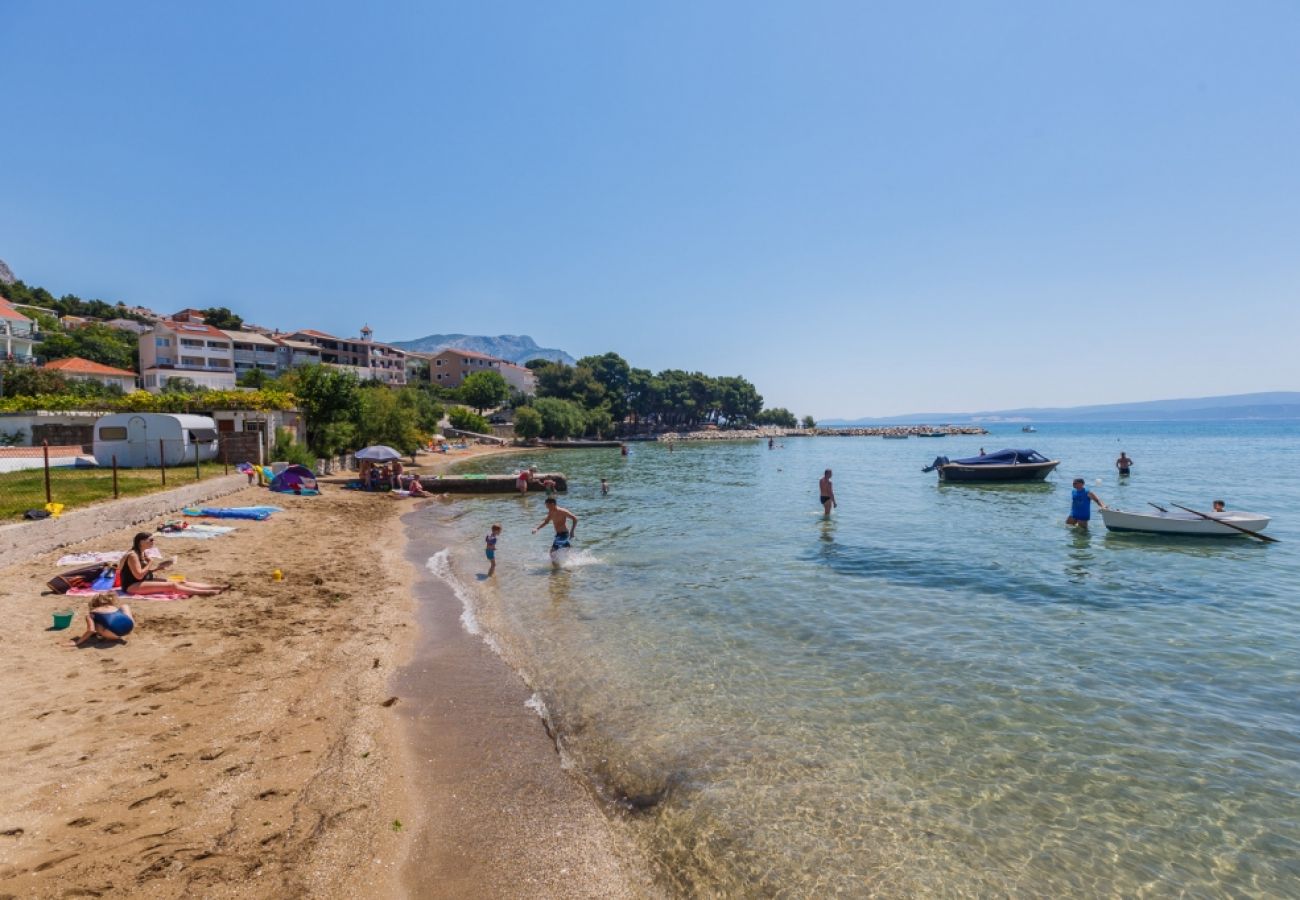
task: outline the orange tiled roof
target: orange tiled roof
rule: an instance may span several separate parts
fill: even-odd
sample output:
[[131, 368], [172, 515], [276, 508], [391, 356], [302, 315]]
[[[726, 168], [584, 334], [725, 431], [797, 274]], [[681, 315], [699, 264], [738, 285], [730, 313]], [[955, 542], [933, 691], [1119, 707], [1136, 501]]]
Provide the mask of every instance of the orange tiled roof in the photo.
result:
[[134, 378], [136, 374], [132, 371], [120, 369], [95, 362], [79, 357], [72, 357], [47, 362], [42, 368], [50, 370], [79, 374], [124, 377]]
[[17, 312], [7, 299], [0, 297], [0, 318], [5, 318], [26, 321], [31, 321], [29, 318]]

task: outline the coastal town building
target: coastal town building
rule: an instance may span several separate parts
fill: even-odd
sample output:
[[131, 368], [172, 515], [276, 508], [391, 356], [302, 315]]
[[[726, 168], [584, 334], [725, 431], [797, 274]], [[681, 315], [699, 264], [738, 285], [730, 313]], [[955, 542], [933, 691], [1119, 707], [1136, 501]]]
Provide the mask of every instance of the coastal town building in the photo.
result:
[[366, 325], [361, 330], [359, 338], [344, 339], [313, 329], [304, 329], [290, 333], [287, 338], [311, 344], [319, 349], [322, 363], [351, 370], [362, 380], [376, 380], [394, 387], [406, 385], [406, 373], [405, 352], [389, 345], [373, 342], [373, 331]]
[[480, 371], [495, 371], [502, 375], [510, 386], [516, 390], [529, 394], [535, 393], [536, 388], [534, 372], [504, 360], [476, 352], [449, 348], [433, 355], [430, 361], [430, 382], [436, 385], [451, 388], [458, 387], [468, 375]]
[[287, 369], [286, 358], [287, 354], [282, 354], [282, 346], [273, 339], [253, 332], [221, 330], [232, 341], [232, 362], [236, 379], [249, 371], [258, 370], [273, 378]]
[[144, 389], [151, 392], [161, 392], [170, 378], [183, 378], [203, 387], [226, 390], [236, 387], [232, 341], [226, 333], [205, 323], [201, 314], [193, 310], [185, 310], [176, 315], [184, 318], [163, 319], [157, 322], [150, 331], [140, 336], [139, 345], [141, 376]]
[[134, 372], [109, 366], [79, 357], [70, 357], [47, 362], [41, 367], [45, 370], [56, 372], [68, 379], [95, 382], [108, 386], [115, 386], [126, 392], [134, 390], [137, 384], [137, 376]]
[[116, 318], [101, 322], [104, 326], [113, 329], [132, 332], [138, 335], [143, 334], [151, 330], [152, 326], [149, 324], [134, 320], [122, 318]]
[[523, 366], [508, 362], [502, 361], [499, 369], [503, 377], [512, 390], [531, 396], [536, 393], [536, 376], [534, 371]]
[[0, 349], [3, 349], [4, 361], [29, 364], [34, 362], [34, 345], [40, 341], [39, 331], [33, 321], [20, 313], [8, 300], [0, 296]]

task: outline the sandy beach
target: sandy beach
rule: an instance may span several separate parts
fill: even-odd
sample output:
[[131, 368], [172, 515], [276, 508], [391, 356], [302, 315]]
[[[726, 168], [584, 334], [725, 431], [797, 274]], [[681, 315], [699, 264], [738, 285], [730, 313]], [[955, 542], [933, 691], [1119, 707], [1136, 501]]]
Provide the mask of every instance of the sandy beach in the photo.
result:
[[[8, 639], [6, 689], [0, 696], [1, 755], [0, 897], [113, 896], [155, 897], [636, 896], [603, 815], [582, 787], [564, 772], [539, 720], [524, 710], [525, 688], [481, 642], [458, 629], [459, 600], [426, 584], [419, 594], [400, 515], [432, 500], [400, 500], [328, 486], [321, 497], [296, 497], [250, 488], [223, 499], [221, 506], [273, 504], [286, 508], [265, 522], [239, 521], [235, 532], [212, 540], [159, 539], [163, 553], [181, 557], [176, 569], [193, 579], [233, 584], [219, 597], [169, 601], [130, 600], [138, 625], [126, 644], [67, 649], [78, 628], [50, 632], [51, 611], [87, 601], [42, 593], [65, 552], [124, 550], [136, 529], [130, 527], [4, 570]], [[499, 859], [511, 859], [519, 871], [572, 871], [575, 877], [536, 881], [452, 877], [496, 867]], [[544, 833], [499, 798], [527, 796]], [[465, 453], [421, 461], [424, 473], [464, 459]], [[457, 673], [457, 679], [423, 680], [417, 667]], [[466, 850], [467, 822], [487, 844]]]

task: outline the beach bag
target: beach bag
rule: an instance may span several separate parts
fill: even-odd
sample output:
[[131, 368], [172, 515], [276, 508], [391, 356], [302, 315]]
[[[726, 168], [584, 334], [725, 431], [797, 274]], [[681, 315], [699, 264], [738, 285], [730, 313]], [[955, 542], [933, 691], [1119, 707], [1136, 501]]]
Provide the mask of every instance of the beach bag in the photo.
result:
[[90, 587], [95, 580], [101, 573], [103, 566], [96, 564], [68, 571], [55, 576], [47, 582], [47, 586], [55, 593], [64, 594], [70, 589]]
[[115, 589], [117, 581], [118, 572], [116, 566], [106, 566], [101, 571], [98, 576], [90, 586], [93, 590], [100, 591], [110, 591]]

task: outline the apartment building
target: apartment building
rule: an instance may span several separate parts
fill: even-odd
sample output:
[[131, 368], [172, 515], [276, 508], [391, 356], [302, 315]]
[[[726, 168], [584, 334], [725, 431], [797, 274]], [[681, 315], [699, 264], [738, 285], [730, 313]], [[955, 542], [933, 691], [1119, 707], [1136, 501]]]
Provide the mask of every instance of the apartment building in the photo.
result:
[[430, 382], [436, 385], [451, 388], [458, 387], [468, 375], [480, 371], [497, 371], [513, 389], [528, 394], [534, 394], [536, 390], [535, 375], [531, 370], [507, 361], [476, 352], [454, 349], [446, 349], [430, 357]]
[[235, 376], [232, 341], [224, 332], [202, 322], [202, 317], [187, 316], [185, 320], [165, 319], [158, 321], [149, 332], [141, 335], [139, 341], [141, 376], [144, 389], [151, 392], [160, 392], [170, 378], [186, 378], [203, 387], [228, 390], [235, 387]]
[[3, 350], [3, 361], [32, 364], [35, 360], [33, 347], [40, 341], [39, 330], [33, 321], [20, 313], [9, 301], [0, 296], [0, 346]]
[[288, 339], [307, 343], [319, 349], [322, 363], [352, 370], [362, 380], [374, 379], [392, 386], [402, 386], [406, 384], [406, 369], [405, 352], [395, 347], [373, 342], [373, 331], [367, 327], [362, 328], [359, 339], [344, 339], [312, 329], [304, 329], [288, 334]]

